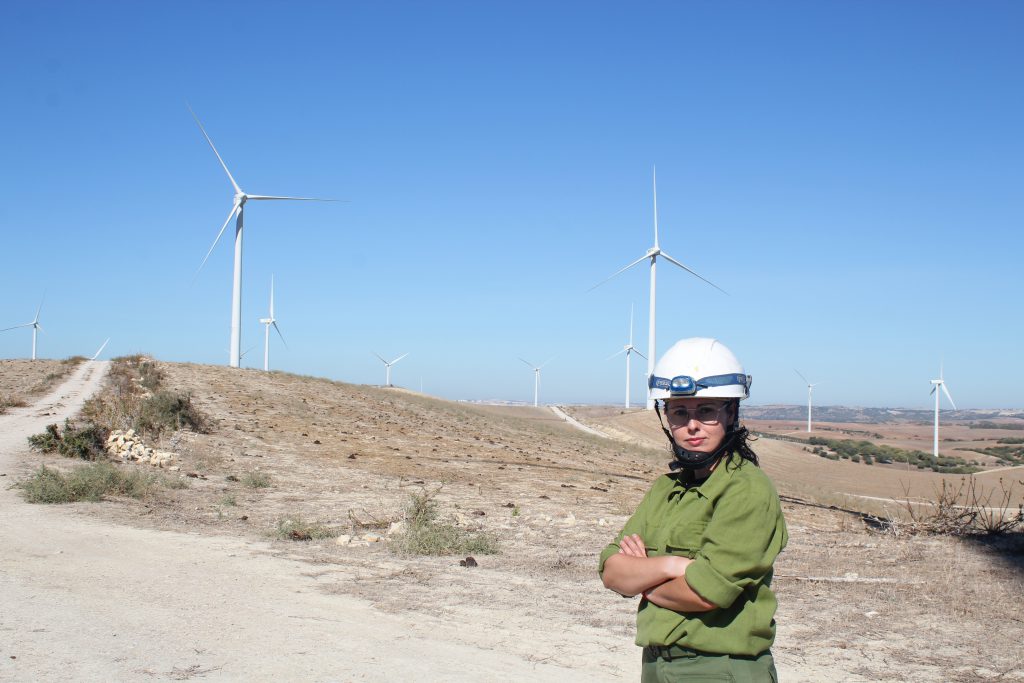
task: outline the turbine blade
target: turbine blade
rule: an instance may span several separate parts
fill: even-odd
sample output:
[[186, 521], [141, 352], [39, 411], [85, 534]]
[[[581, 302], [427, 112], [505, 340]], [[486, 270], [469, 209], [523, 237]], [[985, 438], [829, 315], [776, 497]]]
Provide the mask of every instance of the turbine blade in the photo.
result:
[[634, 354], [635, 353], [642, 358], [647, 359], [647, 357], [636, 349], [634, 347], [633, 349], [632, 348]]
[[654, 226], [654, 245], [657, 250], [659, 247], [658, 215], [657, 202], [656, 174], [656, 165], [652, 169], [653, 193]]
[[612, 274], [612, 275], [591, 287], [586, 291], [591, 291], [612, 279], [623, 272], [649, 258], [646, 254], [636, 260]]
[[954, 410], [958, 410], [949, 392], [944, 383], [938, 385], [941, 386], [943, 391], [952, 405]]
[[536, 365], [535, 367], [532, 363], [520, 357], [519, 356], [519, 360], [520, 360], [526, 364], [532, 369], [536, 369]]
[[555, 358], [551, 357], [542, 364], [536, 368], [539, 370], [546, 366], [549, 363]]
[[240, 209], [240, 205], [236, 202], [233, 207], [211, 246], [199, 267], [193, 277], [193, 281], [194, 281], [212, 253], [231, 220]]
[[929, 391], [930, 395], [931, 395], [935, 394], [937, 387], [938, 386], [933, 386], [930, 392]]
[[390, 363], [390, 365], [394, 365], [395, 364], [404, 358], [409, 355], [408, 351], [407, 353], [403, 354]]
[[109, 336], [99, 348], [95, 354], [94, 354], [90, 360], [94, 360], [98, 357], [110, 340]]
[[274, 328], [277, 332], [281, 340], [284, 344], [287, 349], [289, 347], [288, 346], [278, 326], [276, 321], [275, 320], [272, 324]]
[[34, 323], [38, 322], [40, 313], [41, 312], [41, 308], [43, 304], [43, 300], [41, 302], [37, 308], [37, 309], [33, 322]]
[[606, 362], [618, 356], [627, 351], [625, 348], [619, 351], [618, 351], [606, 358]]
[[271, 283], [270, 300], [269, 316], [272, 320], [274, 317], [274, 278], [272, 273]]
[[20, 328], [33, 326], [33, 323], [25, 323], [27, 324], [23, 324], [10, 327], [2, 329], [0, 329], [0, 332], [16, 329]]
[[717, 289], [728, 296], [728, 292], [727, 292], [683, 264], [674, 259], [664, 252], [661, 252], [661, 256], [667, 260], [697, 277], [701, 280]]
[[334, 202], [339, 200], [333, 199], [303, 197], [281, 196], [248, 195], [247, 195], [247, 200], [287, 200], [310, 201]]
[[186, 102], [186, 105], [201, 131], [217, 157], [222, 167], [225, 171], [236, 193], [243, 194], [243, 192], [234, 179], [216, 148], [196, 115], [190, 106]]
[[794, 370], [803, 381], [810, 386], [812, 386], [808, 380], [797, 370], [794, 367]]
[[374, 355], [379, 359], [386, 365], [389, 365], [388, 361], [385, 360], [385, 359], [375, 352], [372, 354]]

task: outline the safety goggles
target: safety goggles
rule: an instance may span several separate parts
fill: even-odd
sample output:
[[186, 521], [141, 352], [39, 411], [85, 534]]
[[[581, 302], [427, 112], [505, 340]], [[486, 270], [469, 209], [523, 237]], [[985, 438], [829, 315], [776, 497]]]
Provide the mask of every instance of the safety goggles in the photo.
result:
[[695, 379], [689, 376], [677, 376], [671, 379], [659, 377], [652, 375], [649, 380], [649, 388], [669, 391], [671, 397], [682, 397], [693, 396], [701, 389], [724, 386], [737, 385], [744, 387], [745, 391], [749, 392], [751, 376], [739, 373], [732, 373]]
[[666, 416], [670, 424], [678, 425], [687, 423], [692, 420], [708, 425], [718, 424], [721, 419], [721, 414], [727, 403], [706, 403], [690, 407], [683, 405], [669, 405], [666, 409]]

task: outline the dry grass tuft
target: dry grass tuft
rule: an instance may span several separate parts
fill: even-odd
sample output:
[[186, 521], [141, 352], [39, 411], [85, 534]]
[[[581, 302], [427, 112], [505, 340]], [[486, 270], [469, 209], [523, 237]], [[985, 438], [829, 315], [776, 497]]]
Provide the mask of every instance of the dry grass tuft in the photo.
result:
[[482, 532], [473, 532], [448, 522], [439, 521], [437, 505], [433, 498], [437, 494], [437, 490], [429, 492], [414, 493], [410, 495], [405, 511], [405, 531], [392, 538], [391, 545], [392, 549], [401, 554], [423, 555], [451, 555], [472, 553], [484, 555], [498, 553], [497, 540], [492, 535]]

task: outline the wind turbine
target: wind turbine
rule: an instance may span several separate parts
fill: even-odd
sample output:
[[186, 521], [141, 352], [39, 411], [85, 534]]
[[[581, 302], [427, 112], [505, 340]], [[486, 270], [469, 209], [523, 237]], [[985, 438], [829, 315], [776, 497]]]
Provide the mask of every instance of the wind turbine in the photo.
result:
[[809, 434], [812, 430], [812, 395], [813, 387], [817, 385], [809, 382], [799, 371], [794, 368], [794, 370], [802, 380], [806, 383], [808, 390], [808, 405], [807, 428]]
[[332, 199], [326, 199], [303, 197], [252, 195], [245, 192], [239, 187], [195, 113], [188, 108], [228, 177], [235, 191], [232, 208], [228, 216], [197, 271], [202, 269], [227, 227], [232, 218], [236, 217], [235, 236], [230, 349], [230, 367], [239, 367], [241, 355], [241, 292], [243, 223], [244, 207], [247, 201], [252, 200], [336, 201]]
[[610, 356], [607, 361], [625, 352], [626, 362], [626, 379], [625, 406], [627, 410], [630, 408], [630, 382], [631, 378], [630, 365], [630, 354], [635, 353], [642, 358], [647, 358], [637, 350], [633, 345], [633, 307], [631, 304], [629, 343], [623, 347], [623, 349]]
[[[659, 256], [722, 292], [728, 294], [719, 287], [661, 250], [659, 242], [658, 219], [656, 187], [656, 167], [653, 174], [654, 222], [654, 246], [648, 249], [644, 255], [624, 267], [593, 287], [593, 289], [610, 280], [632, 267], [646, 260], [650, 260], [649, 328], [647, 366], [647, 373], [648, 379], [653, 373], [656, 354], [656, 263]], [[650, 398], [650, 391], [648, 388], [647, 409], [652, 410], [655, 402]]]
[[535, 378], [534, 407], [539, 407], [539, 394], [540, 374], [540, 370], [549, 363], [552, 359], [550, 358], [539, 366], [535, 366], [521, 357], [519, 359], [534, 370]]
[[37, 334], [42, 328], [39, 319], [41, 308], [43, 302], [42, 301], [37, 309], [34, 319], [31, 322], [2, 329], [1, 332], [26, 327], [32, 327], [32, 352], [31, 359], [36, 361], [37, 339]]
[[265, 324], [265, 341], [264, 364], [264, 371], [269, 371], [269, 332], [271, 325], [275, 329], [287, 349], [287, 345], [279, 328], [274, 313], [274, 291], [273, 276], [272, 274], [271, 283], [269, 313], [269, 318], [260, 318], [260, 323]]
[[956, 405], [946, 387], [943, 377], [943, 370], [941, 362], [940, 364], [940, 378], [929, 381], [933, 386], [930, 393], [935, 395], [934, 424], [933, 457], [936, 462], [939, 454], [939, 393], [939, 387], [945, 393], [954, 410], [957, 410]]
[[385, 386], [391, 386], [391, 382], [390, 377], [391, 367], [398, 362], [408, 355], [408, 353], [403, 354], [397, 358], [389, 362], [382, 357], [378, 354], [374, 353], [385, 365], [386, 371], [386, 381]]
[[99, 348], [96, 352], [90, 359], [91, 361], [95, 361], [106, 346], [110, 342], [110, 338], [108, 337]]

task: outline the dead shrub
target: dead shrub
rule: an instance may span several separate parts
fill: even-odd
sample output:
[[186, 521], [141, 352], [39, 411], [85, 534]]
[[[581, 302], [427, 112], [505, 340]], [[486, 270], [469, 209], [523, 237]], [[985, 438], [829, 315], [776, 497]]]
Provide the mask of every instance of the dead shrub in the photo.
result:
[[914, 504], [905, 494], [904, 508], [911, 522], [901, 525], [908, 532], [957, 536], [978, 535], [1000, 535], [1024, 529], [1024, 503], [1013, 510], [1011, 503], [1014, 482], [1007, 483], [1000, 477], [998, 489], [994, 486], [987, 490], [973, 477], [963, 477], [957, 487], [943, 479], [940, 487], [935, 489], [935, 498], [924, 505]]
[[57, 424], [48, 425], [45, 432], [27, 437], [32, 449], [46, 453], [56, 452], [65, 457], [94, 461], [105, 456], [105, 443], [110, 431], [93, 423], [79, 427], [67, 419], [62, 433]]
[[278, 520], [275, 534], [278, 538], [289, 540], [304, 541], [334, 538], [340, 535], [340, 531], [332, 527], [326, 526], [316, 522], [308, 522], [295, 515]]

